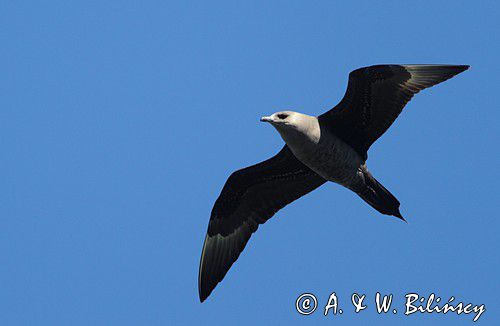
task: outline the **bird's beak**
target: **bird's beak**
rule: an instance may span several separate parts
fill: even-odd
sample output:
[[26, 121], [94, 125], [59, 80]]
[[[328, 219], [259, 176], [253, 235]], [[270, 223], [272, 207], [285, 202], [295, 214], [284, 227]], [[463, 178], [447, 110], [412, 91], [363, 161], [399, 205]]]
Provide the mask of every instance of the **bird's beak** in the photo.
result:
[[271, 122], [274, 120], [269, 116], [263, 116], [265, 117], [261, 117], [260, 120], [262, 122]]

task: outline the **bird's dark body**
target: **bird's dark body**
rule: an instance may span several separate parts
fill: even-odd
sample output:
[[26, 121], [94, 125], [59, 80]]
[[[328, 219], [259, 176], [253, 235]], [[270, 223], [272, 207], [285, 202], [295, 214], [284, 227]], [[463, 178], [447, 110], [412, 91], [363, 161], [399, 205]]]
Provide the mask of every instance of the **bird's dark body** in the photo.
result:
[[[368, 149], [392, 124], [410, 99], [421, 90], [442, 82], [465, 70], [469, 66], [443, 65], [378, 65], [357, 69], [350, 73], [347, 91], [338, 105], [316, 118], [308, 116], [307, 124], [290, 124], [283, 121], [274, 125], [287, 143], [277, 155], [258, 164], [236, 171], [229, 177], [213, 207], [203, 247], [198, 279], [200, 300], [204, 301], [222, 279], [243, 250], [253, 232], [286, 205], [312, 191], [328, 181], [336, 182], [354, 191], [364, 200], [381, 213], [402, 218], [399, 210], [400, 202], [373, 177], [366, 167]], [[289, 111], [291, 119], [300, 114]], [[287, 128], [301, 131], [289, 133]], [[277, 113], [277, 119], [284, 119]]]

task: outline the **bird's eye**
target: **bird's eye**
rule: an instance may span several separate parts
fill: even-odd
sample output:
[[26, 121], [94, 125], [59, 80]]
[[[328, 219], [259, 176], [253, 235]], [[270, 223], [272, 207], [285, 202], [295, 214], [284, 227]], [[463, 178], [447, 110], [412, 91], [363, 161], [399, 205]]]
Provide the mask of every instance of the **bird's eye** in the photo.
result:
[[286, 114], [278, 114], [278, 118], [283, 120], [287, 118], [289, 116]]

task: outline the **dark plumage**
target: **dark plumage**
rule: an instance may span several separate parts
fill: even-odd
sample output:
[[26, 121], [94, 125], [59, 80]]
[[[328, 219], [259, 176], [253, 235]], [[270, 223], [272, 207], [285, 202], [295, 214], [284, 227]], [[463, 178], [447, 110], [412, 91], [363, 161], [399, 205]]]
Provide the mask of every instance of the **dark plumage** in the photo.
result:
[[263, 224], [279, 210], [288, 204], [322, 185], [326, 180], [316, 174], [298, 160], [285, 145], [279, 153], [271, 158], [258, 164], [234, 172], [226, 182], [220, 195], [213, 207], [206, 237], [199, 270], [199, 293], [201, 302], [205, 299], [216, 285], [222, 280], [232, 264], [237, 259], [253, 232], [257, 230], [259, 224]]
[[[335, 145], [348, 148], [344, 156], [348, 161], [359, 156], [360, 163], [357, 175], [341, 184], [356, 192], [359, 196], [381, 213], [402, 218], [399, 209], [399, 201], [370, 174], [365, 165], [368, 149], [391, 125], [414, 94], [425, 88], [430, 87], [448, 79], [469, 68], [463, 65], [379, 65], [358, 69], [350, 73], [346, 94], [337, 106], [316, 118], [303, 115], [316, 120], [319, 128], [311, 128], [303, 135], [311, 137], [321, 129], [321, 140], [315, 146], [319, 146], [325, 138]], [[287, 143], [277, 155], [258, 164], [236, 171], [229, 177], [213, 207], [201, 257], [198, 282], [200, 299], [202, 303], [224, 277], [231, 266], [238, 258], [253, 232], [286, 205], [319, 187], [327, 181], [335, 181], [319, 174], [319, 167], [308, 165], [312, 162], [301, 161], [291, 149]], [[277, 113], [276, 119], [287, 119], [289, 112]], [[275, 127], [281, 132], [286, 132], [276, 120]], [[262, 121], [273, 122], [272, 117], [265, 117]]]
[[469, 68], [470, 67], [466, 65], [376, 65], [355, 70], [350, 73], [347, 90], [341, 102], [331, 110], [319, 116], [320, 124], [327, 125], [332, 132], [358, 152], [366, 161], [368, 148], [389, 128], [401, 112], [404, 107], [411, 99], [419, 91], [437, 84], [446, 80]]

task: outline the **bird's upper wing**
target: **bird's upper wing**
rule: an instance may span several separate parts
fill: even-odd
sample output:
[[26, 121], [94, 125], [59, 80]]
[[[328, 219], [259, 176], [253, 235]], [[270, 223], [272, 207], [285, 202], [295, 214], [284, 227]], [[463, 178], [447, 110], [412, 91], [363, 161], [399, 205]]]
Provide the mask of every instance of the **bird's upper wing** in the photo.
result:
[[327, 127], [337, 136], [352, 147], [365, 159], [369, 148], [391, 125], [412, 97], [421, 90], [427, 88], [444, 81], [467, 69], [470, 66], [462, 65], [376, 65], [355, 70], [349, 74], [347, 91], [339, 104], [319, 117], [320, 124]]
[[201, 257], [198, 282], [200, 301], [204, 301], [216, 286], [224, 277], [231, 266], [237, 259], [244, 248], [252, 233], [256, 231], [259, 224], [263, 224], [279, 210], [288, 204], [322, 185], [326, 181], [299, 161], [286, 145], [282, 150], [272, 158], [255, 165], [236, 171], [229, 177], [213, 207]]

